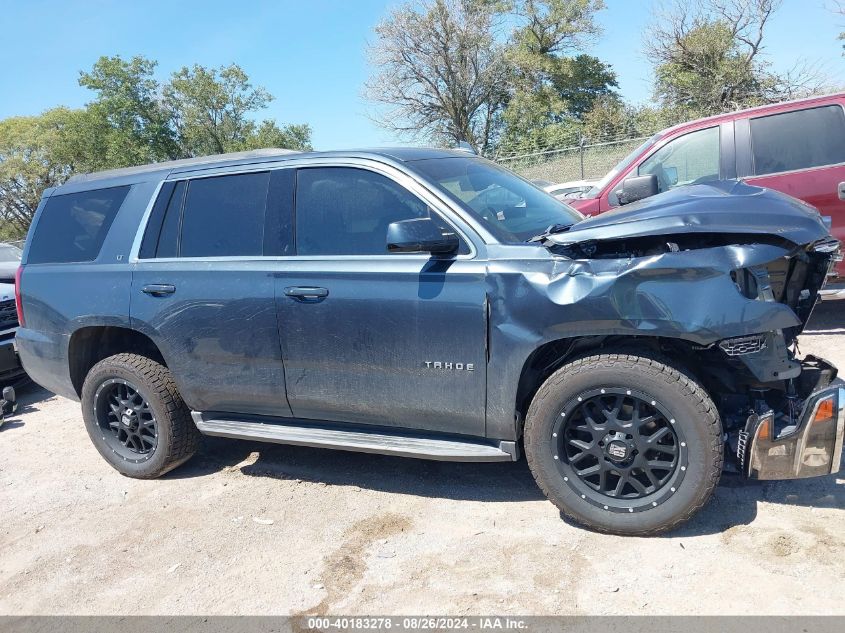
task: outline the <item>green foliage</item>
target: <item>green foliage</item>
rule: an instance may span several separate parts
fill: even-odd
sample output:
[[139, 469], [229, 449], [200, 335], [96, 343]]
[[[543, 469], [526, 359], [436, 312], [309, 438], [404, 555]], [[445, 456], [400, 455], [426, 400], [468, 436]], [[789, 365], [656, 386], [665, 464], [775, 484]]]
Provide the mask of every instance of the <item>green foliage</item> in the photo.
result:
[[601, 31], [595, 22], [595, 14], [605, 8], [603, 0], [517, 0], [513, 3], [512, 11], [520, 20], [521, 24], [512, 36], [512, 46], [521, 51], [541, 57], [560, 54], [572, 49]]
[[377, 117], [380, 124], [400, 134], [450, 144], [465, 140], [483, 153], [498, 154], [533, 150], [576, 137], [580, 122], [597, 98], [612, 93], [617, 84], [611, 68], [594, 57], [573, 52], [599, 32], [594, 17], [604, 6], [603, 0], [414, 0], [398, 7], [376, 29], [377, 40], [369, 52], [376, 71], [364, 91], [370, 99], [388, 108]]
[[582, 123], [573, 116], [551, 116], [551, 112], [560, 112], [560, 99], [551, 89], [542, 89], [537, 93], [519, 92], [512, 97], [503, 115], [503, 132], [497, 148], [499, 155], [504, 156], [528, 153], [552, 147], [558, 148], [577, 145], [582, 134]]
[[95, 98], [87, 107], [88, 120], [84, 122], [89, 128], [90, 140], [99, 144], [92, 156], [91, 168], [118, 167], [148, 163], [180, 157], [179, 144], [168, 113], [161, 101], [159, 93], [161, 88], [154, 76], [156, 62], [137, 56], [127, 61], [118, 56], [100, 58], [89, 72], [80, 72], [79, 84], [95, 93]]
[[785, 73], [774, 73], [764, 58], [764, 35], [770, 18], [780, 5], [780, 0], [703, 0], [694, 4], [677, 0], [668, 9], [655, 16], [655, 27], [649, 31], [645, 46], [647, 54], [655, 69], [655, 97], [664, 106], [674, 108], [681, 107], [702, 116], [824, 92], [829, 89], [826, 79], [819, 69], [808, 65], [797, 65]]
[[181, 154], [188, 156], [203, 155], [238, 151], [271, 145], [293, 149], [310, 149], [310, 128], [306, 126], [291, 126], [280, 128], [272, 121], [266, 120], [259, 124], [247, 117], [248, 113], [265, 109], [274, 98], [263, 87], [253, 87], [246, 74], [236, 63], [219, 69], [210, 69], [197, 65], [177, 71], [163, 88], [163, 103], [177, 136]]
[[382, 126], [404, 136], [453, 145], [459, 142], [467, 142], [481, 152], [488, 152], [495, 143], [502, 109], [507, 95], [508, 74], [501, 45], [496, 39], [498, 10], [506, 4], [495, 0], [423, 0], [414, 4], [407, 3], [393, 10], [375, 29], [377, 42], [368, 50], [375, 72], [365, 86], [366, 97], [385, 108], [375, 116]]
[[505, 54], [514, 69], [512, 95], [503, 114], [502, 142], [498, 148], [499, 155], [537, 151], [547, 148], [578, 144], [582, 130], [581, 123], [597, 99], [612, 96], [617, 85], [616, 76], [610, 67], [594, 57], [584, 54], [566, 55], [600, 32], [594, 15], [605, 6], [601, 0], [523, 0], [512, 8], [520, 25], [512, 35]]
[[598, 143], [630, 138], [649, 136], [666, 128], [699, 117], [698, 113], [682, 106], [633, 106], [625, 103], [614, 94], [597, 99], [592, 110], [584, 118], [583, 132], [589, 143]]
[[59, 185], [72, 173], [73, 167], [72, 149], [68, 143], [66, 134], [81, 116], [81, 112], [56, 107], [38, 116], [10, 118], [0, 121], [0, 230], [4, 237], [21, 237], [25, 234], [44, 189]]
[[637, 136], [639, 132], [637, 128], [636, 114], [634, 108], [626, 105], [621, 99], [614, 95], [608, 95], [596, 99], [592, 108], [584, 117], [584, 134], [592, 143]]
[[618, 87], [616, 76], [609, 65], [592, 56], [582, 54], [571, 58], [561, 58], [557, 60], [556, 67], [548, 76], [552, 86], [566, 105], [567, 112], [580, 120], [593, 108], [596, 101], [601, 98], [615, 98], [616, 94], [614, 89]]
[[311, 149], [311, 128], [305, 124], [280, 126], [270, 120], [254, 121], [250, 115], [265, 108], [273, 98], [264, 88], [252, 86], [245, 72], [235, 64], [214, 69], [197, 66], [180, 69], [164, 85], [154, 77], [156, 62], [139, 56], [127, 60], [115, 56], [100, 58], [89, 72], [80, 72], [79, 84], [93, 92], [95, 98], [82, 109], [53, 108], [38, 116], [10, 118], [0, 121], [0, 237], [13, 237], [25, 234], [44, 189], [59, 185], [73, 174], [195, 156], [266, 147], [277, 147], [304, 150]]
[[704, 114], [715, 114], [730, 108], [751, 106], [761, 103], [767, 78], [740, 49], [729, 25], [721, 21], [699, 23], [679, 40], [676, 51], [662, 64], [655, 69], [656, 81], [655, 88], [656, 96], [662, 104], [686, 106]]

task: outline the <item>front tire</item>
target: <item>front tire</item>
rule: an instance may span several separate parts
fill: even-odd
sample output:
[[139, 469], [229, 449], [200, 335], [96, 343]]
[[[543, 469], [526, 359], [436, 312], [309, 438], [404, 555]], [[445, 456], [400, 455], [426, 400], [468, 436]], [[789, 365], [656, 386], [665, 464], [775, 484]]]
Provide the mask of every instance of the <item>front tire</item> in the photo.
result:
[[525, 451], [530, 468], [541, 489], [566, 517], [590, 529], [608, 533], [646, 536], [667, 532], [685, 522], [709, 500], [721, 474], [723, 461], [722, 427], [716, 408], [705, 389], [691, 377], [658, 358], [625, 354], [598, 354], [574, 360], [551, 375], [537, 392], [528, 411], [525, 427]]
[[84, 381], [81, 397], [83, 416], [89, 436], [97, 449], [109, 464], [124, 475], [135, 478], [148, 479], [159, 477], [190, 459], [198, 447], [200, 435], [168, 369], [153, 359], [134, 354], [122, 353], [107, 358], [94, 365]]

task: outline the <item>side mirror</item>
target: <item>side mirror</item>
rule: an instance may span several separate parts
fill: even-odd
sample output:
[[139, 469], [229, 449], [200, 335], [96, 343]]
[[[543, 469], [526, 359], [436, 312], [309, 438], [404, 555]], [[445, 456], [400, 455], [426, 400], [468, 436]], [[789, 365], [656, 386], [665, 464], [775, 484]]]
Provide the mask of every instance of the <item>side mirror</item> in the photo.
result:
[[641, 200], [659, 193], [658, 180], [656, 174], [647, 174], [649, 175], [637, 176], [625, 179], [619, 192], [619, 200], [620, 204], [626, 204]]
[[387, 230], [387, 251], [392, 252], [428, 252], [434, 254], [448, 254], [457, 252], [459, 248], [459, 238], [453, 233], [444, 231], [430, 218], [416, 218], [390, 223]]

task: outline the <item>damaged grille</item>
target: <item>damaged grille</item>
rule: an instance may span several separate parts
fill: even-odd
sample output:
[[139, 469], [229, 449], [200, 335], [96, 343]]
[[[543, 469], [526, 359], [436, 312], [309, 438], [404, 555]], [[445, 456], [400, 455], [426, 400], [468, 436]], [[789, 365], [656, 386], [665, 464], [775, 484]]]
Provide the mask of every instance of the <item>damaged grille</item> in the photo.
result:
[[719, 343], [719, 347], [729, 356], [740, 356], [755, 353], [766, 349], [766, 337], [762, 334], [758, 335], [753, 335], [733, 338], [724, 340]]

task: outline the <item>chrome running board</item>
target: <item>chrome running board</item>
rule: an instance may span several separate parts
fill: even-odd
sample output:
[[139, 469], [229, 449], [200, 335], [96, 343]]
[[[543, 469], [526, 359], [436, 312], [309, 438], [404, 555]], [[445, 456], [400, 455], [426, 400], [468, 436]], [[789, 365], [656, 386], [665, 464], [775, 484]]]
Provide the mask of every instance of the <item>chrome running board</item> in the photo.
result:
[[490, 441], [426, 435], [399, 431], [394, 433], [383, 427], [370, 429], [360, 426], [344, 427], [336, 424], [292, 419], [272, 419], [272, 421], [241, 420], [220, 414], [191, 413], [198, 429], [205, 435], [266, 442], [399, 456], [434, 460], [478, 462], [493, 461], [516, 461], [519, 456], [516, 443], [508, 441]]

